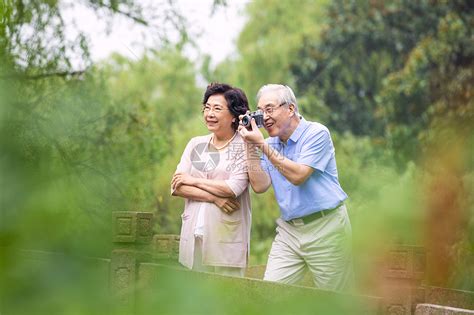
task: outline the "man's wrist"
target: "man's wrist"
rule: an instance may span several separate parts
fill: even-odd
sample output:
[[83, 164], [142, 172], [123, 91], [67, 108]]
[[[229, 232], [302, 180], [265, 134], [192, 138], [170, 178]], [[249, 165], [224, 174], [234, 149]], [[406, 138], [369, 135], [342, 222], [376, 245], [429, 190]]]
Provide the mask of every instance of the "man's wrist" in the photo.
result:
[[261, 150], [257, 145], [252, 143], [253, 144], [249, 144], [248, 147], [247, 152], [249, 160], [258, 159], [259, 161], [261, 154]]
[[252, 147], [256, 148], [261, 150], [265, 143], [265, 141], [263, 140], [260, 142], [254, 142], [249, 145], [254, 146]]

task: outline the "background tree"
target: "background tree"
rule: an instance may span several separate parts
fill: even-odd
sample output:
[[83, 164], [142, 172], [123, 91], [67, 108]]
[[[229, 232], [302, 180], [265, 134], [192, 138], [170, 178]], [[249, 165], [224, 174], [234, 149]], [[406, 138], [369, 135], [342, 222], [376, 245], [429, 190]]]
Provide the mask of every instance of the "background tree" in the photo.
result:
[[[2, 103], [2, 144], [10, 150], [1, 151], [5, 161], [10, 161], [4, 165], [5, 174], [11, 174], [12, 183], [1, 185], [11, 187], [8, 194], [1, 194], [6, 206], [2, 212], [4, 229], [16, 231], [16, 242], [26, 242], [25, 246], [68, 246], [75, 243], [75, 236], [80, 231], [91, 238], [109, 227], [108, 218], [112, 210], [144, 208], [143, 199], [150, 205], [153, 196], [151, 183], [139, 183], [148, 169], [142, 167], [156, 164], [164, 154], [167, 142], [154, 131], [157, 109], [150, 106], [152, 98], [171, 104], [168, 92], [194, 92], [194, 72], [177, 51], [172, 53], [163, 51], [160, 66], [154, 68], [165, 76], [163, 80], [148, 80], [149, 94], [143, 95], [144, 102], [137, 98], [113, 99], [117, 88], [103, 79], [110, 74], [93, 67], [88, 51], [88, 42], [85, 34], [77, 30], [77, 38], [70, 39], [66, 34], [66, 22], [63, 17], [63, 8], [75, 4], [58, 1], [3, 1], [2, 9], [0, 53], [2, 60], [0, 84], [8, 91]], [[179, 31], [184, 30], [184, 21], [173, 5], [167, 2], [154, 3], [155, 7], [145, 7], [135, 1], [85, 1], [85, 5], [91, 8], [97, 15], [111, 18], [115, 15], [124, 16], [138, 24], [157, 29], [161, 47], [172, 46], [166, 36], [171, 26]], [[42, 239], [27, 231], [30, 225], [24, 224], [25, 229], [17, 229], [19, 222], [28, 222], [28, 216], [44, 219], [46, 223], [56, 215], [62, 223], [54, 227], [48, 237]], [[105, 238], [103, 242], [84, 243], [86, 248], [103, 251], [109, 247]], [[185, 95], [177, 104], [187, 103]], [[178, 79], [183, 82], [180, 87], [173, 82]], [[128, 93], [142, 93], [134, 90], [127, 88]], [[162, 93], [161, 98], [149, 93]], [[139, 69], [149, 58], [144, 58]], [[62, 239], [66, 230], [67, 240]], [[15, 176], [16, 172], [25, 176]], [[169, 89], [174, 83], [175, 89]]]
[[[388, 98], [381, 99], [384, 81], [389, 75], [402, 69], [410, 55], [417, 50], [418, 45], [426, 45], [426, 40], [437, 35], [440, 23], [448, 17], [461, 13], [456, 25], [464, 29], [469, 25], [472, 9], [468, 1], [421, 1], [413, 2], [400, 0], [391, 2], [369, 1], [356, 2], [336, 1], [332, 3], [329, 9], [328, 23], [321, 35], [321, 40], [316, 36], [308, 36], [295, 61], [292, 70], [299, 88], [306, 94], [314, 95], [321, 99], [328, 108], [328, 124], [334, 129], [341, 131], [350, 131], [357, 135], [382, 136], [395, 125], [410, 125], [414, 126], [410, 135], [416, 137], [419, 130], [427, 124], [426, 110], [433, 101], [427, 96], [429, 85], [424, 86], [424, 93], [416, 93], [411, 89], [409, 94], [413, 99], [412, 103], [403, 98], [395, 101], [397, 105], [390, 117], [385, 114], [388, 108], [394, 107], [386, 103]], [[464, 47], [468, 47], [469, 34], [464, 31]], [[470, 59], [469, 47], [465, 52], [463, 60]], [[402, 97], [405, 93], [397, 93]], [[455, 48], [456, 44], [448, 46]], [[403, 87], [409, 86], [404, 82]]]
[[[108, 256], [109, 250], [110, 212], [114, 210], [154, 210], [158, 217], [157, 232], [179, 234], [183, 199], [170, 197], [169, 182], [186, 144], [192, 136], [207, 134], [200, 110], [200, 104], [205, 84], [195, 78], [202, 74], [208, 81], [223, 81], [244, 88], [254, 109], [255, 92], [263, 84], [271, 82], [291, 84], [294, 88], [304, 117], [329, 124], [335, 144], [340, 181], [350, 197], [347, 202], [353, 226], [357, 269], [361, 279], [374, 273], [366, 258], [377, 254], [380, 246], [393, 243], [443, 245], [442, 253], [451, 266], [442, 279], [432, 279], [443, 285], [472, 290], [473, 242], [473, 188], [472, 90], [473, 82], [472, 55], [472, 5], [467, 1], [355, 1], [295, 1], [253, 0], [246, 8], [247, 22], [238, 40], [238, 52], [213, 69], [207, 61], [199, 74], [194, 63], [184, 56], [187, 46], [192, 43], [192, 33], [172, 2], [151, 2], [155, 10], [134, 1], [81, 1], [101, 18], [120, 16], [157, 31], [156, 49], [149, 49], [134, 60], [115, 54], [96, 65], [90, 60], [87, 35], [77, 32], [75, 38], [67, 37], [62, 8], [79, 4], [62, 1], [6, 1], [0, 2], [0, 180], [1, 190], [0, 245], [9, 245], [0, 254], [0, 290], [14, 283], [15, 289], [1, 290], [22, 302], [27, 291], [36, 294], [31, 309], [42, 306], [52, 286], [62, 293], [71, 270], [71, 262], [37, 275], [27, 265], [17, 266], [13, 247], [23, 247], [83, 255]], [[264, 264], [274, 235], [275, 219], [280, 215], [273, 193], [252, 195], [253, 214], [250, 264]], [[446, 231], [446, 227], [459, 232], [441, 240], [434, 231]], [[166, 36], [175, 30], [181, 35], [175, 42]], [[430, 224], [432, 230], [422, 228], [429, 218], [442, 225]], [[72, 299], [64, 298], [63, 307], [73, 307]], [[75, 280], [80, 281], [82, 274], [78, 272]], [[218, 6], [226, 1], [213, 1]]]
[[238, 37], [237, 44], [238, 55], [233, 59], [226, 60], [217, 66], [215, 71], [207, 71], [213, 79], [232, 82], [244, 89], [252, 101], [259, 87], [265, 83], [274, 82], [285, 82], [289, 84], [293, 83], [290, 68], [291, 63], [297, 56], [298, 49], [302, 44], [304, 37], [313, 34], [317, 39], [321, 27], [326, 19], [325, 8], [327, 1], [323, 0], [314, 1], [300, 0], [292, 2], [269, 0], [257, 0], [249, 3], [246, 8], [246, 13], [248, 20]]
[[[88, 52], [88, 37], [80, 32], [73, 40], [65, 33], [70, 25], [63, 18], [63, 7], [78, 5], [61, 1], [6, 1], [0, 3], [0, 145], [2, 149], [0, 153], [0, 271], [1, 313], [46, 313], [55, 312], [79, 314], [96, 312], [109, 313], [107, 294], [103, 295], [93, 285], [92, 274], [77, 264], [77, 255], [107, 257], [110, 253], [110, 227], [111, 210], [156, 210], [160, 198], [155, 189], [157, 180], [161, 175], [159, 166], [175, 143], [167, 136], [171, 125], [183, 123], [190, 114], [188, 110], [196, 97], [195, 74], [192, 64], [180, 54], [187, 38], [184, 33], [177, 42], [169, 41], [170, 30], [183, 31], [185, 22], [170, 2], [153, 2], [155, 9], [151, 10], [134, 1], [87, 1], [83, 3], [109, 22], [118, 15], [155, 30], [158, 35], [157, 52], [149, 52], [134, 62], [117, 56], [100, 65], [93, 65]], [[35, 269], [29, 262], [21, 263], [17, 250], [22, 248], [36, 249], [67, 254], [55, 264]]]
[[[473, 137], [471, 127], [473, 123], [473, 79], [474, 45], [472, 28], [474, 15], [472, 2], [466, 1], [393, 1], [389, 3], [378, 1], [335, 1], [329, 7], [328, 22], [320, 36], [306, 37], [304, 44], [293, 64], [292, 71], [297, 85], [308, 97], [319, 98], [328, 109], [326, 119], [331, 129], [356, 135], [369, 135], [375, 146], [390, 153], [399, 171], [414, 175], [413, 180], [418, 181], [420, 187], [429, 187], [428, 199], [417, 201], [420, 207], [427, 207], [423, 215], [415, 209], [409, 223], [423, 222], [422, 217], [426, 216], [430, 231], [437, 230], [458, 235], [441, 241], [433, 232], [427, 232], [424, 241], [431, 250], [448, 259], [443, 272], [430, 271], [433, 283], [440, 285], [453, 285], [453, 278], [461, 279], [454, 271], [453, 264], [466, 268], [472, 260], [472, 237], [471, 229], [458, 222], [474, 211], [472, 199], [463, 193], [465, 187], [472, 187], [472, 163], [467, 162], [472, 154]], [[362, 182], [359, 172], [366, 167], [356, 167], [358, 175], [349, 181], [363, 185], [353, 191], [359, 195], [372, 185]], [[442, 207], [437, 194], [452, 191], [452, 187], [460, 188], [449, 197]], [[451, 183], [450, 188], [434, 184], [441, 181], [440, 175]], [[360, 151], [351, 157], [352, 162], [359, 161]], [[423, 240], [422, 235], [414, 236], [410, 242]], [[382, 174], [379, 170], [373, 178], [375, 183]], [[434, 256], [430, 256], [431, 266], [436, 266]], [[400, 193], [409, 200], [410, 192]], [[440, 212], [445, 214], [447, 219], [439, 219]], [[397, 236], [398, 240], [409, 241], [403, 236]], [[409, 161], [416, 161], [418, 167], [414, 167]], [[399, 231], [408, 231], [399, 225]], [[344, 183], [344, 170], [340, 179]], [[363, 207], [369, 206], [365, 201]]]
[[[451, 145], [454, 139], [466, 139], [460, 147], [472, 148], [472, 136], [468, 130], [472, 124], [472, 26], [472, 5], [467, 1], [358, 1], [354, 2], [338, 1], [317, 4], [301, 1], [296, 4], [261, 0], [250, 3], [246, 9], [249, 19], [238, 39], [238, 54], [218, 65], [214, 73], [204, 67], [207, 74], [225, 81], [238, 82], [252, 98], [263, 83], [280, 82], [294, 85], [304, 116], [328, 124], [335, 140], [340, 180], [350, 197], [348, 202], [354, 224], [356, 247], [368, 253], [374, 245], [366, 242], [383, 236], [362, 231], [368, 222], [384, 231], [383, 239], [389, 242], [422, 243], [421, 226], [424, 216], [435, 208], [427, 206], [425, 215], [419, 211], [431, 202], [421, 199], [420, 187], [432, 187], [427, 175], [434, 171], [427, 163], [436, 148], [454, 152], [461, 161], [465, 161], [471, 151], [454, 149], [459, 145]], [[272, 223], [278, 212], [273, 199], [254, 195], [252, 199], [253, 209], [253, 238], [260, 248], [253, 248], [253, 254], [264, 259], [269, 246], [264, 242], [272, 232]], [[451, 257], [457, 250], [456, 264], [467, 266], [474, 256], [466, 240], [473, 237], [466, 227], [457, 226], [464, 236], [448, 243]], [[455, 174], [466, 187], [472, 187], [472, 166], [458, 162]], [[468, 197], [461, 197], [467, 202], [466, 211], [472, 213], [473, 205]]]

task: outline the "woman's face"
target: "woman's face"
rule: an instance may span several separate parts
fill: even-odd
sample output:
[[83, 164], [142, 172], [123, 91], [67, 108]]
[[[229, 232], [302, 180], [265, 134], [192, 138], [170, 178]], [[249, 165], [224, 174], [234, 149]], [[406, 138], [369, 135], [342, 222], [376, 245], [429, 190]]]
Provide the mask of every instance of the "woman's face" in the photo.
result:
[[232, 123], [235, 119], [228, 108], [228, 105], [226, 100], [222, 94], [217, 94], [209, 97], [207, 102], [204, 106], [203, 111], [204, 120], [209, 131], [212, 132], [233, 131], [232, 127]]

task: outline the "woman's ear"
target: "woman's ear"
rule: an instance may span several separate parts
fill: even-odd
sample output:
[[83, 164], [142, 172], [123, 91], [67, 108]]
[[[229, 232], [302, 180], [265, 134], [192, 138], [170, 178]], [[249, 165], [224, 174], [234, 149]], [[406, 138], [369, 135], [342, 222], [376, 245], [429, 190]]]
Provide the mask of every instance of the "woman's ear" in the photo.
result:
[[232, 120], [232, 122], [235, 122], [236, 120], [235, 116]]

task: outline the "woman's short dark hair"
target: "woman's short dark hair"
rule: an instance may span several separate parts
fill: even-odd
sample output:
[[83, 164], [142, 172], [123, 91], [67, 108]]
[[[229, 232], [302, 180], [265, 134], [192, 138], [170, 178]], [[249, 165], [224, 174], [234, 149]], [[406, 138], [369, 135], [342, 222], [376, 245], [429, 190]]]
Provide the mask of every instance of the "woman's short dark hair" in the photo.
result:
[[207, 102], [210, 96], [215, 95], [222, 94], [226, 100], [228, 105], [228, 108], [231, 113], [236, 119], [232, 124], [233, 129], [237, 130], [239, 123], [238, 116], [246, 113], [249, 109], [248, 100], [245, 93], [241, 89], [233, 87], [227, 84], [221, 83], [212, 83], [207, 86], [202, 103], [204, 106]]

